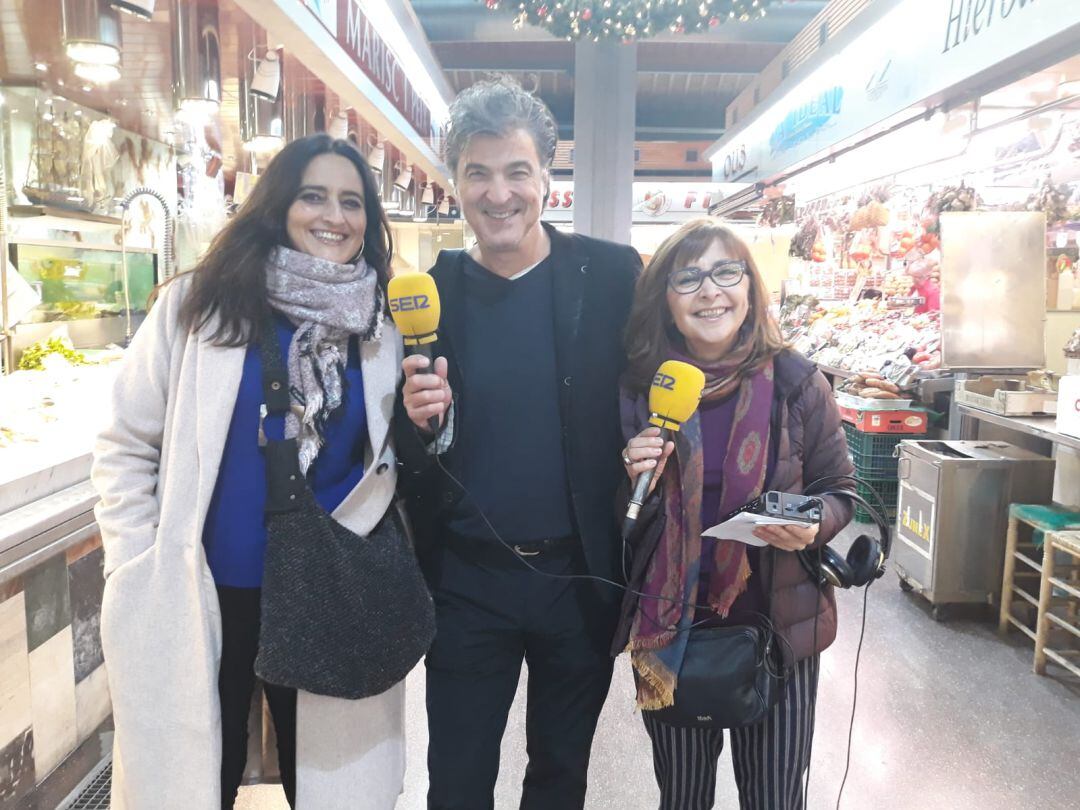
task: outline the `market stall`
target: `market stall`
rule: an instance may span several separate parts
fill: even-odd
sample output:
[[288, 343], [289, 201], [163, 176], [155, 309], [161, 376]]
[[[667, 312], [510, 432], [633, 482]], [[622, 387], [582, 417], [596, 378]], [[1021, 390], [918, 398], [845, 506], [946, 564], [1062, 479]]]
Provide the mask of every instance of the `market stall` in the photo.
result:
[[[1066, 366], [1061, 348], [1080, 321], [1077, 262], [1080, 233], [1080, 6], [1065, 0], [966, 8], [970, 24], [961, 24], [949, 6], [929, 0], [883, 1], [863, 10], [854, 22], [826, 43], [754, 110], [742, 116], [709, 151], [715, 178], [743, 181], [745, 190], [711, 212], [729, 218], [740, 205], [764, 213], [771, 200], [793, 199], [795, 227], [783, 288], [781, 324], [786, 337], [833, 378], [857, 470], [896, 512], [904, 485], [894, 454], [905, 439], [938, 438], [1002, 439], [1056, 459], [1053, 497], [1066, 505], [1080, 502], [1080, 464], [1068, 434], [1058, 430], [1059, 392]], [[900, 541], [925, 558], [927, 541], [904, 528], [904, 516], [896, 515]]]

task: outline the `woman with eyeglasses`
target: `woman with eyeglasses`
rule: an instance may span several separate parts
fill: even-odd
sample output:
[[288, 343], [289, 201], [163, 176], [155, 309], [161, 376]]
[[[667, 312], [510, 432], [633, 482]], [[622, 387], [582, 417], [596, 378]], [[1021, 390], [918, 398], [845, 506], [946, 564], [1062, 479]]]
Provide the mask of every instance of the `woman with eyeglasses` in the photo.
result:
[[[852, 518], [849, 501], [828, 495], [819, 525], [758, 527], [754, 532], [762, 546], [702, 537], [702, 531], [721, 522], [723, 517], [768, 490], [796, 493], [819, 478], [852, 474], [837, 408], [828, 382], [810, 361], [785, 346], [769, 310], [766, 288], [746, 244], [723, 226], [704, 220], [688, 223], [663, 243], [639, 279], [625, 339], [629, 365], [623, 379], [621, 409], [626, 446], [622, 457], [629, 480], [653, 468], [653, 489], [631, 536], [630, 587], [649, 598], [627, 592], [612, 654], [630, 651], [637, 687], [637, 702], [653, 747], [654, 768], [661, 793], [661, 810], [694, 810], [713, 807], [718, 762], [724, 743], [724, 729], [676, 728], [654, 719], [654, 711], [672, 705], [690, 626], [719, 626], [768, 622], [778, 635], [789, 675], [780, 700], [761, 723], [730, 730], [735, 777], [743, 810], [793, 810], [801, 805], [813, 730], [819, 655], [836, 635], [836, 607], [831, 588], [820, 589], [795, 553], [827, 544]], [[657, 367], [669, 358], [690, 363], [705, 372], [706, 385], [699, 410], [666, 445], [648, 421], [648, 390]]]

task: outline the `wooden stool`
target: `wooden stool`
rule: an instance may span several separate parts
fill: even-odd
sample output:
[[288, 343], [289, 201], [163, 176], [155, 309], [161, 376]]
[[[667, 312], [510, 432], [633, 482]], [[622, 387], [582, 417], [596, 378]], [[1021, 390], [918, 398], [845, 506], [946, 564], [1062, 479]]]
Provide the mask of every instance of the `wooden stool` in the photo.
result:
[[[1005, 635], [1011, 623], [1034, 641], [1037, 633], [1013, 614], [1013, 607], [1018, 597], [1037, 610], [1040, 605], [1033, 584], [1023, 588], [1015, 584], [1016, 580], [1041, 580], [1043, 573], [1042, 560], [1045, 556], [1045, 543], [1040, 543], [1039, 538], [1049, 533], [1080, 527], [1080, 512], [1054, 504], [1010, 504], [999, 617], [999, 633]], [[1020, 523], [1031, 527], [1035, 532], [1032, 542], [1020, 543], [1019, 528]], [[1018, 560], [1027, 570], [1017, 571]]]
[[[1080, 531], [1066, 531], [1048, 533], [1044, 545], [1041, 583], [1035, 642], [1034, 671], [1038, 674], [1045, 675], [1048, 657], [1080, 678], [1080, 626], [1077, 621], [1080, 610]], [[1077, 640], [1071, 649], [1062, 648], [1052, 649], [1047, 646], [1051, 629], [1061, 630]], [[1064, 565], [1055, 562], [1055, 552], [1071, 556], [1072, 562]], [[1065, 608], [1063, 617], [1054, 612], [1052, 608], [1064, 604]], [[1063, 576], [1054, 576], [1057, 570], [1067, 571], [1068, 579]], [[1053, 596], [1054, 589], [1065, 592], [1064, 596]]]

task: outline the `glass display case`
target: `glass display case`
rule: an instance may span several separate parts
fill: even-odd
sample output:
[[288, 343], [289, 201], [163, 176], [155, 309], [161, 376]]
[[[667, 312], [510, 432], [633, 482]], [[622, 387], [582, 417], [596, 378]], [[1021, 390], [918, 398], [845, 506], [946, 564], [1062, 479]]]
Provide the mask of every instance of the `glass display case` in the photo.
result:
[[[69, 242], [21, 241], [9, 245], [10, 259], [19, 274], [39, 295], [41, 303], [24, 317], [13, 331], [16, 357], [30, 345], [46, 339], [63, 324], [75, 348], [97, 348], [124, 341], [129, 327], [133, 331], [146, 315], [148, 299], [158, 279], [157, 253], [143, 248], [128, 248], [127, 253], [127, 300], [125, 294], [123, 253], [118, 249], [81, 246]], [[128, 325], [126, 301], [130, 302], [132, 321]]]

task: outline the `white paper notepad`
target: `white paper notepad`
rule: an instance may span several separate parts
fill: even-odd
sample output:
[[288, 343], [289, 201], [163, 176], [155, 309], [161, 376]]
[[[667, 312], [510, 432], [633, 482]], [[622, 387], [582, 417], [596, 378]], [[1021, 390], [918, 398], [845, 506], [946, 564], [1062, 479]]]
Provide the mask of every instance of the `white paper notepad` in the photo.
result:
[[759, 526], [772, 525], [780, 525], [803, 526], [812, 525], [807, 522], [774, 517], [747, 512], [743, 512], [720, 524], [709, 528], [702, 532], [703, 536], [740, 541], [753, 546], [762, 547], [769, 545], [751, 533]]

